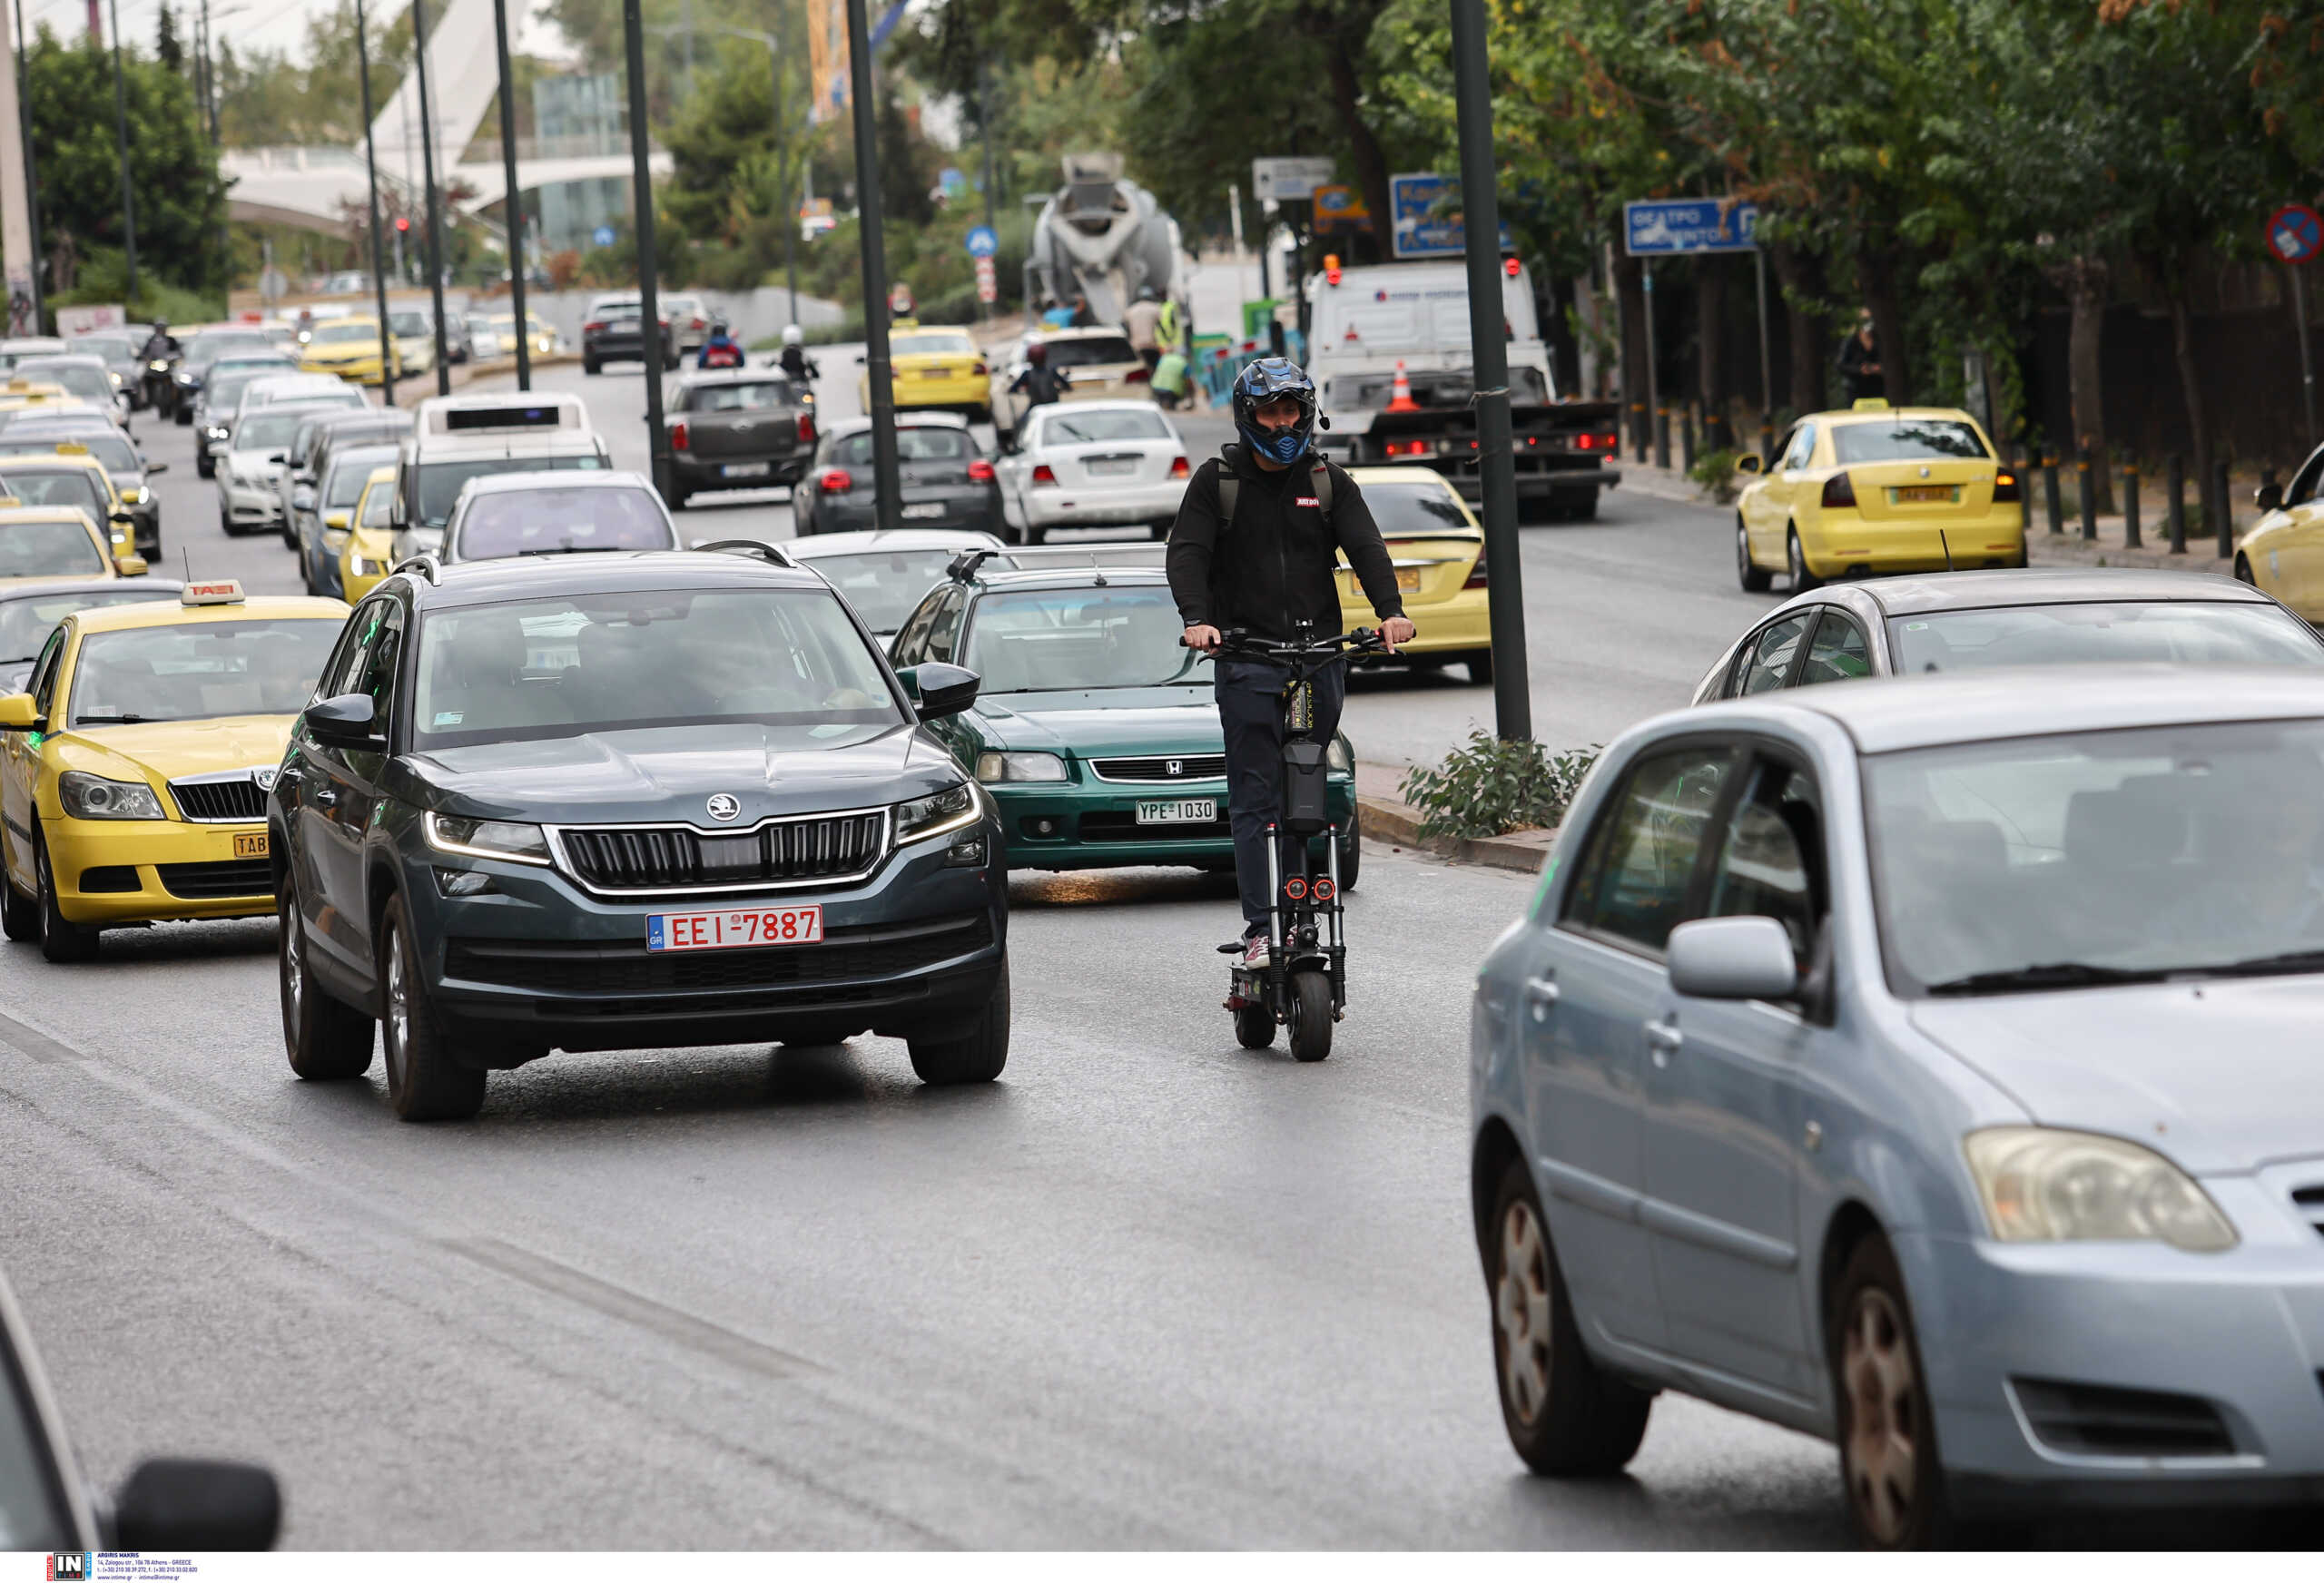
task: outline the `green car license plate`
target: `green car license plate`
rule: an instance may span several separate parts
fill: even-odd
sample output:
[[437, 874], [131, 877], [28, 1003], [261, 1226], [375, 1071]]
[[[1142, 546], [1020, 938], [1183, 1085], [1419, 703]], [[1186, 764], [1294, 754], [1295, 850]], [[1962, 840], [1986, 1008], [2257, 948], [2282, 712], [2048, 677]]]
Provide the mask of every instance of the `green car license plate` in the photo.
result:
[[1142, 825], [1194, 822], [1216, 822], [1218, 816], [1216, 800], [1213, 798], [1139, 801], [1136, 807], [1136, 822]]

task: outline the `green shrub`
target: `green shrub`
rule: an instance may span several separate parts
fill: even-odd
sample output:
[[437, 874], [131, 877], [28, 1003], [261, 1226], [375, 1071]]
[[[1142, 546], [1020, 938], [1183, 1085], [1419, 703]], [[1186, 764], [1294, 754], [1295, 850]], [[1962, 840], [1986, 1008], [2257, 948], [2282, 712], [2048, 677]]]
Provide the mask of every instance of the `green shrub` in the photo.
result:
[[1399, 790], [1403, 801], [1424, 814], [1419, 828], [1423, 839], [1476, 839], [1523, 829], [1555, 827], [1601, 750], [1596, 745], [1551, 755], [1536, 742], [1502, 740], [1481, 729], [1472, 733], [1467, 746], [1454, 751], [1435, 770], [1416, 766], [1408, 772]]
[[1734, 471], [1737, 459], [1746, 453], [1738, 449], [1722, 447], [1700, 456], [1689, 474], [1691, 480], [1720, 504], [1730, 503], [1739, 491], [1742, 477]]

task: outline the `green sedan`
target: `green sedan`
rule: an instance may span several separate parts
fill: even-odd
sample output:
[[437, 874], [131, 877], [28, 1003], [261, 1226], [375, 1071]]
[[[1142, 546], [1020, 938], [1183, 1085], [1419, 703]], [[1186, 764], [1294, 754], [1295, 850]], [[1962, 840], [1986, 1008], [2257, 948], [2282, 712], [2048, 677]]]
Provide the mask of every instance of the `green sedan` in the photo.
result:
[[[929, 725], [992, 795], [1000, 811], [1011, 868], [1055, 870], [1177, 864], [1229, 872], [1234, 865], [1222, 738], [1208, 660], [1179, 646], [1181, 623], [1161, 570], [1113, 565], [1014, 570], [956, 564], [956, 572], [921, 601], [896, 635], [891, 656], [899, 669], [935, 660], [966, 666], [982, 679], [974, 708]], [[1340, 855], [1343, 887], [1354, 888], [1359, 860], [1352, 752], [1344, 735], [1330, 747], [1330, 808], [1343, 834]]]

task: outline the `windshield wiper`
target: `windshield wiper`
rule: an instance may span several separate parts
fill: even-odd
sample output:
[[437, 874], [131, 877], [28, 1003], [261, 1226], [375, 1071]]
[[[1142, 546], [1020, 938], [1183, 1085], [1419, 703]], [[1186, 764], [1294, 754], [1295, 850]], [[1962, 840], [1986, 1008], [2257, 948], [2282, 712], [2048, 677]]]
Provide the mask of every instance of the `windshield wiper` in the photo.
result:
[[2253, 976], [2324, 972], [2324, 948], [2310, 948], [2184, 970], [2211, 976]]
[[111, 716], [85, 717], [76, 722], [76, 728], [123, 723], [165, 723], [188, 717], [160, 717], [133, 713], [125, 713]]
[[568, 544], [558, 547], [538, 547], [521, 549], [517, 553], [521, 556], [535, 556], [570, 554], [595, 553], [623, 553], [623, 546], [586, 546]]
[[2124, 969], [2075, 961], [2063, 961], [2007, 969], [1984, 971], [1926, 986], [1926, 993], [1933, 996], [1957, 996], [2025, 990], [2158, 982], [2180, 969], [2162, 968]]

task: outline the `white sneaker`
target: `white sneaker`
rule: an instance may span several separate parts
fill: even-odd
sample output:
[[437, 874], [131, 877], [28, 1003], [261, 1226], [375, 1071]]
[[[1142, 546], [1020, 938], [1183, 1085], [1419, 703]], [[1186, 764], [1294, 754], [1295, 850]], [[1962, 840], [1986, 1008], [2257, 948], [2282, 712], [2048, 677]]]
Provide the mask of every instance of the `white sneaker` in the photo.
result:
[[1267, 938], [1264, 933], [1249, 937], [1246, 944], [1242, 960], [1246, 968], [1265, 968], [1270, 959], [1270, 945]]

